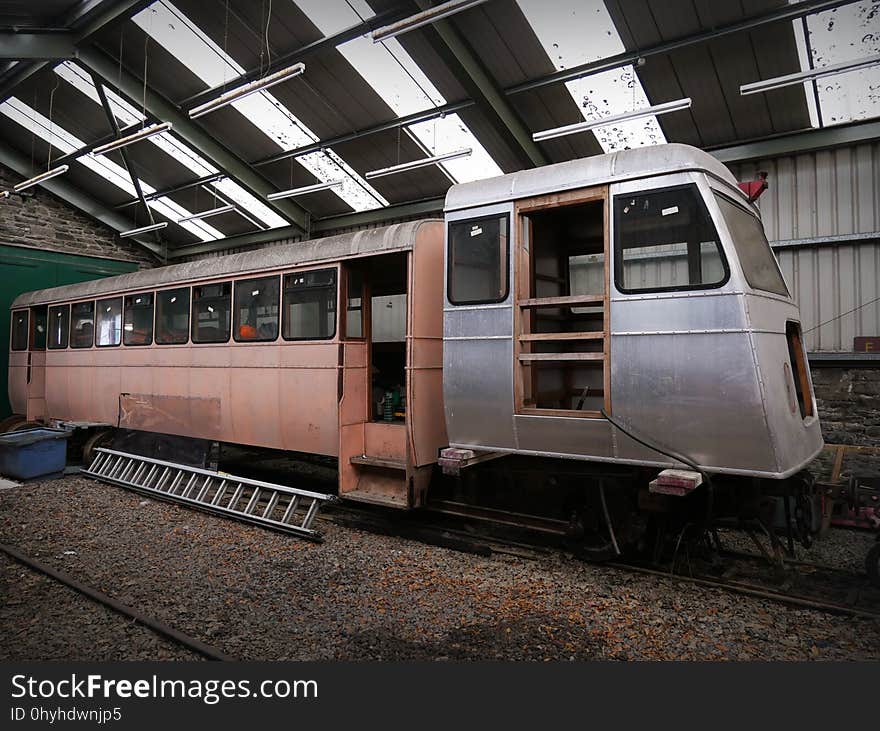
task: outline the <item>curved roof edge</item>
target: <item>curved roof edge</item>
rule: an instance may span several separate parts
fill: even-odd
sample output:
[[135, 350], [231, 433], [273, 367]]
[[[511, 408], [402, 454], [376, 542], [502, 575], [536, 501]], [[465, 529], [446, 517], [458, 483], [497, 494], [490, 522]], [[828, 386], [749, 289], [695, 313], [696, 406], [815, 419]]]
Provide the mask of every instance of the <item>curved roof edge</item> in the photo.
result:
[[705, 171], [727, 182], [738, 190], [736, 179], [725, 165], [703, 150], [684, 144], [671, 143], [624, 150], [564, 162], [453, 186], [448, 190], [444, 210], [453, 211], [552, 193], [662, 174], [691, 170]]
[[159, 287], [228, 275], [233, 276], [270, 270], [408, 250], [412, 249], [421, 226], [439, 221], [439, 219], [423, 219], [317, 239], [264, 248], [212, 258], [148, 269], [100, 279], [23, 293], [14, 300], [10, 309], [61, 301], [71, 301], [131, 290]]

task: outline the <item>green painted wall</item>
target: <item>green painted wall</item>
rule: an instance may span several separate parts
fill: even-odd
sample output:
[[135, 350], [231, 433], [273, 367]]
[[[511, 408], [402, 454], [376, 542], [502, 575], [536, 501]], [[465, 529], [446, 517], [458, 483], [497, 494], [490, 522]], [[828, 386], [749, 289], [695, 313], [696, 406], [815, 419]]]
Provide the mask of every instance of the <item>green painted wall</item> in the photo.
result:
[[8, 362], [10, 335], [10, 307], [15, 297], [24, 292], [111, 276], [137, 270], [137, 263], [74, 255], [21, 247], [0, 245], [0, 344], [0, 379], [2, 386], [0, 393], [0, 419], [11, 413], [8, 397]]

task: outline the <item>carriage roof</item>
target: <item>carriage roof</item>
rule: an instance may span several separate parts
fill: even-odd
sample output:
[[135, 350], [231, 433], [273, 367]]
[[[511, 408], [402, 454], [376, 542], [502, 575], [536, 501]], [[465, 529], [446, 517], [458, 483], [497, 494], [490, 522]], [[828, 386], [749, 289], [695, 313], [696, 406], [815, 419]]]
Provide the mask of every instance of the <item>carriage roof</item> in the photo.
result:
[[613, 152], [512, 173], [505, 175], [452, 186], [447, 193], [445, 207], [447, 212], [570, 190], [678, 172], [695, 171], [707, 173], [730, 185], [738, 192], [737, 180], [726, 166], [706, 152], [692, 146], [680, 144], [663, 144]]
[[24, 293], [18, 296], [11, 305], [12, 309], [58, 301], [71, 301], [132, 290], [166, 287], [174, 284], [224, 276], [235, 276], [303, 265], [326, 263], [352, 258], [411, 250], [415, 243], [419, 228], [432, 220], [419, 220], [310, 240], [268, 247], [256, 250], [133, 272], [111, 277]]

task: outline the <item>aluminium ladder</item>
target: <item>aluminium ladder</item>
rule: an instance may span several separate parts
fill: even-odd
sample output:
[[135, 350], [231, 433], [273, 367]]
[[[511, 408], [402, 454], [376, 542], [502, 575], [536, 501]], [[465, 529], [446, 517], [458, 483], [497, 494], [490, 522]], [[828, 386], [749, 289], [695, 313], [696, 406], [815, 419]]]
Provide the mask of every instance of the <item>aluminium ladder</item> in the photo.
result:
[[320, 534], [311, 527], [319, 509], [324, 503], [336, 500], [335, 496], [230, 475], [104, 448], [97, 448], [97, 455], [89, 467], [81, 473], [98, 480], [142, 493], [262, 526], [295, 534], [316, 541], [321, 539]]

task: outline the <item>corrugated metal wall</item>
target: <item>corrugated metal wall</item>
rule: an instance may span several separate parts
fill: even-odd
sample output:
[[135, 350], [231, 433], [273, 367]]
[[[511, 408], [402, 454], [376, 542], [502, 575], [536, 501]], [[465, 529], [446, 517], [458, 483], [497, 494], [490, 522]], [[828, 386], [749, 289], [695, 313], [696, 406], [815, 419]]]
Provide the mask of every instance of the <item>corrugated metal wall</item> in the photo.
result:
[[769, 190], [764, 193], [759, 202], [767, 235], [777, 254], [784, 274], [800, 307], [809, 351], [852, 351], [854, 337], [880, 335], [880, 177], [880, 142], [731, 165], [731, 169], [739, 180], [753, 179], [758, 171], [768, 171]]

